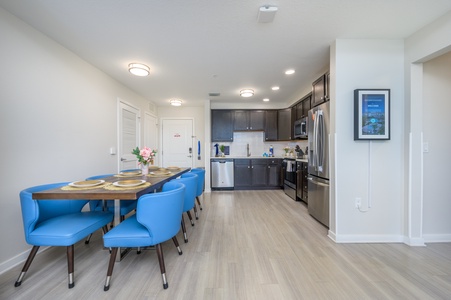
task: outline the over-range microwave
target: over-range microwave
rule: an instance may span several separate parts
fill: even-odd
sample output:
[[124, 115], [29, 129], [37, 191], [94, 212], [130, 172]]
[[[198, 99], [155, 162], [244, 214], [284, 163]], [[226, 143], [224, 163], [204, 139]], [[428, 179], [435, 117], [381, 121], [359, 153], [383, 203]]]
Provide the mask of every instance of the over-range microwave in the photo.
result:
[[307, 117], [304, 117], [294, 122], [294, 138], [297, 139], [307, 138]]

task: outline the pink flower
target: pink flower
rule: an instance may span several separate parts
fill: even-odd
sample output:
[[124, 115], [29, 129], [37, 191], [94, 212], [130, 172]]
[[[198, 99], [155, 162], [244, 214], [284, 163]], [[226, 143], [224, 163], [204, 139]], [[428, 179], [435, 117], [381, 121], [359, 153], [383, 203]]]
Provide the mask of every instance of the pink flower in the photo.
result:
[[144, 148], [140, 150], [140, 155], [146, 160], [148, 160], [152, 155], [152, 150], [150, 148], [146, 147], [144, 147]]

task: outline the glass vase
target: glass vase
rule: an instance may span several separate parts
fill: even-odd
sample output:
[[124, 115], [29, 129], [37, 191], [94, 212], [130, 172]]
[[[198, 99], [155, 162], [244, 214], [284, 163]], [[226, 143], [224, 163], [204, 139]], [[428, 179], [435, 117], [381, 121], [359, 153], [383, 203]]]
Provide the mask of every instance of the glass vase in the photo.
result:
[[146, 175], [149, 174], [149, 166], [146, 164], [141, 164], [141, 167], [142, 175]]

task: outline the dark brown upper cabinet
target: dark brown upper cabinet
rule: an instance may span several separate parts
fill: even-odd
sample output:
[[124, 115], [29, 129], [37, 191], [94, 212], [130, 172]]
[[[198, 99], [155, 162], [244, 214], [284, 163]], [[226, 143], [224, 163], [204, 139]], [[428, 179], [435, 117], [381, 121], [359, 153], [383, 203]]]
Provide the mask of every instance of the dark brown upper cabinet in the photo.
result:
[[233, 131], [261, 131], [265, 130], [265, 111], [261, 110], [235, 110], [234, 113], [234, 122]]
[[320, 104], [329, 100], [328, 97], [329, 97], [328, 92], [328, 78], [329, 78], [328, 74], [325, 74], [312, 83], [312, 92], [311, 107], [314, 107]]
[[233, 111], [229, 110], [211, 110], [211, 128], [212, 142], [233, 142]]

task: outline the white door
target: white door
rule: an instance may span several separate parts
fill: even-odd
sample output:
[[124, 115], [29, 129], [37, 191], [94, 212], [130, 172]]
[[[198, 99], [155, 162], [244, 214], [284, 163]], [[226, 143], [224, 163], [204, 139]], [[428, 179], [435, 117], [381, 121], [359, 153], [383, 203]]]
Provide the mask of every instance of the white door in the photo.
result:
[[119, 170], [132, 169], [137, 168], [137, 159], [135, 155], [131, 153], [133, 149], [140, 146], [139, 140], [140, 118], [140, 110], [122, 101], [119, 101], [118, 110], [118, 129], [119, 135], [118, 140]]
[[174, 166], [183, 167], [193, 167], [193, 161], [193, 120], [191, 119], [162, 119], [162, 151], [160, 152], [162, 157], [162, 167]]

